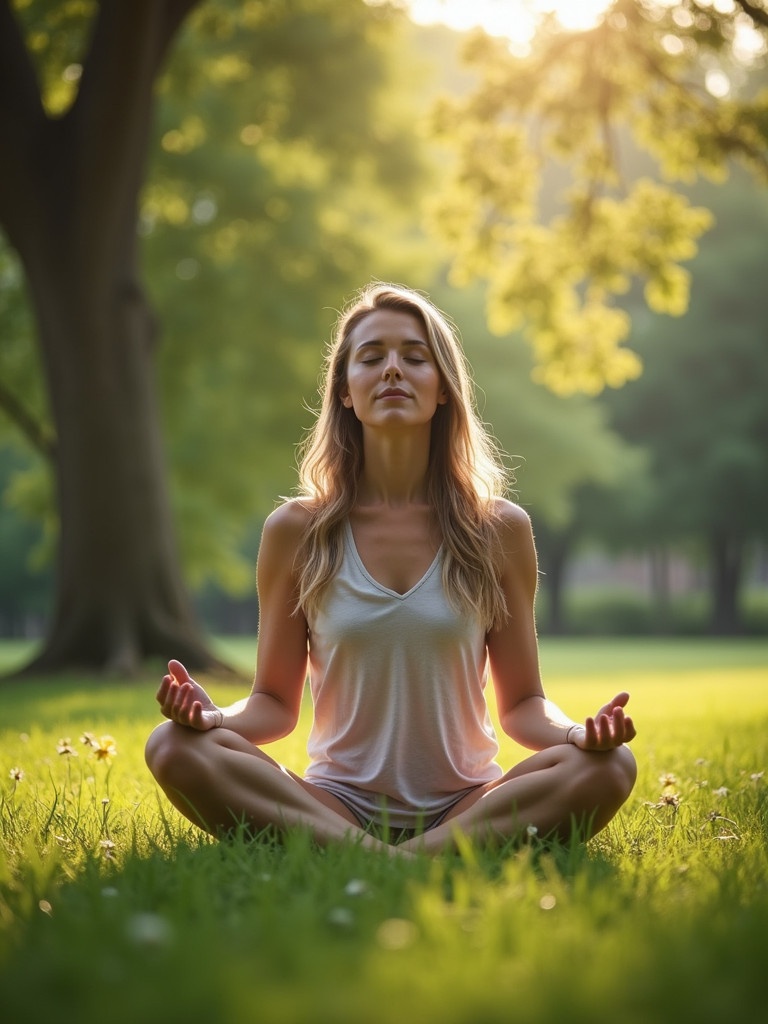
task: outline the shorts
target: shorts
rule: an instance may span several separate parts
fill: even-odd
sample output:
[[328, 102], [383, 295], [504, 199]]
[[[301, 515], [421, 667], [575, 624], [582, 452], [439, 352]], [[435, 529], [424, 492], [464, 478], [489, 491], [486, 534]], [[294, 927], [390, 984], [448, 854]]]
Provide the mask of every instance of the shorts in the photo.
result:
[[386, 821], [382, 822], [371, 818], [364, 818], [355, 807], [335, 790], [332, 794], [352, 813], [359, 823], [362, 830], [380, 841], [394, 845], [398, 845], [424, 834], [442, 824], [456, 805], [467, 795], [466, 791], [461, 792], [454, 802], [425, 824], [415, 827], [390, 826]]

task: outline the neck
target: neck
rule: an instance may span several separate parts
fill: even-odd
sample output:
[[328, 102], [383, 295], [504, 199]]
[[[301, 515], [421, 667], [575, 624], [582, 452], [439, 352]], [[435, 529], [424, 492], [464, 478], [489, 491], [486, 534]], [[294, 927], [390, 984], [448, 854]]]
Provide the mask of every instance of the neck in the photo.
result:
[[426, 503], [426, 486], [429, 457], [429, 440], [428, 435], [425, 443], [423, 434], [417, 438], [410, 433], [406, 435], [371, 438], [366, 437], [364, 441], [364, 462], [358, 488], [358, 503], [362, 505], [385, 504], [393, 505], [422, 504]]

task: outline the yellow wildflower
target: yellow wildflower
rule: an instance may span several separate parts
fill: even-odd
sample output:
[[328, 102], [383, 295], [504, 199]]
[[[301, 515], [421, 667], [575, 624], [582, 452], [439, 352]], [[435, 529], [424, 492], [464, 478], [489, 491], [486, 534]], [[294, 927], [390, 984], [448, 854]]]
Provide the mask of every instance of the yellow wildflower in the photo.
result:
[[99, 739], [93, 747], [93, 753], [97, 760], [104, 761], [108, 761], [117, 754], [117, 750], [115, 742], [112, 736], [106, 735], [99, 738]]

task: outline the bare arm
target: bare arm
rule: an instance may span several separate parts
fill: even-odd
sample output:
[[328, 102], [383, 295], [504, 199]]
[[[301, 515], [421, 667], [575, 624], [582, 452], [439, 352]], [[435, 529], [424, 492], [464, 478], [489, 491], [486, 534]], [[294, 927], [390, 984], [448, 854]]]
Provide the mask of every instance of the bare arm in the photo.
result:
[[501, 725], [505, 733], [523, 746], [537, 750], [567, 742], [588, 750], [608, 750], [632, 739], [636, 733], [632, 721], [623, 711], [630, 695], [621, 692], [582, 725], [576, 723], [545, 695], [540, 676], [534, 616], [534, 603], [537, 581], [537, 561], [531, 525], [527, 514], [514, 504], [504, 502], [501, 531], [502, 553], [502, 583], [507, 601], [508, 617], [502, 627], [488, 634], [488, 651]]
[[220, 707], [215, 704], [201, 685], [190, 676], [185, 666], [173, 659], [157, 693], [157, 700], [165, 717], [181, 725], [200, 731], [225, 726], [255, 743], [267, 743], [289, 733], [294, 726], [283, 705], [266, 694], [251, 695], [225, 707]]
[[307, 668], [307, 623], [302, 613], [294, 614], [296, 584], [293, 565], [307, 514], [298, 504], [292, 502], [277, 509], [266, 521], [260, 547], [257, 572], [260, 616], [256, 675], [250, 696], [224, 708], [217, 707], [202, 687], [192, 679], [180, 662], [172, 661], [156, 695], [164, 715], [179, 724], [203, 731], [224, 725], [257, 745], [278, 739], [293, 731], [298, 720]]

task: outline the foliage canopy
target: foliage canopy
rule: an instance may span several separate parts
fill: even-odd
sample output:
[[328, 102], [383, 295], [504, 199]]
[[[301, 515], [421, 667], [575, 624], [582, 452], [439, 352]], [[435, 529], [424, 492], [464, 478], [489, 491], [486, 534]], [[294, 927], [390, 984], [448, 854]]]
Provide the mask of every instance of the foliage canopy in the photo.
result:
[[499, 334], [521, 327], [534, 348], [537, 378], [558, 393], [597, 392], [607, 385], [616, 387], [640, 374], [639, 356], [623, 344], [630, 334], [630, 317], [619, 300], [636, 281], [642, 282], [646, 302], [654, 311], [680, 316], [687, 308], [691, 275], [681, 264], [696, 255], [698, 238], [713, 224], [709, 211], [692, 203], [672, 182], [692, 183], [700, 174], [722, 181], [732, 160], [743, 163], [763, 181], [768, 180], [768, 91], [764, 85], [768, 9], [758, 2], [711, 3], [706, 0], [615, 0], [595, 29], [565, 34], [551, 17], [543, 21], [527, 55], [515, 57], [502, 42], [478, 32], [466, 50], [481, 79], [469, 98], [444, 101], [435, 112], [435, 130], [455, 155], [444, 189], [432, 204], [431, 220], [454, 250], [453, 277], [459, 283], [478, 277], [488, 282], [488, 317]]

